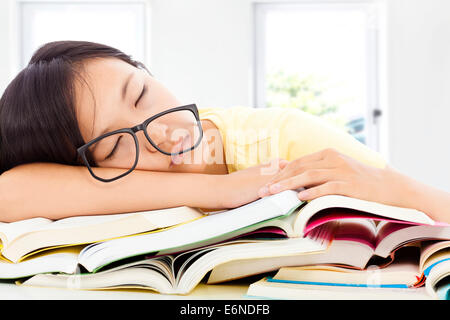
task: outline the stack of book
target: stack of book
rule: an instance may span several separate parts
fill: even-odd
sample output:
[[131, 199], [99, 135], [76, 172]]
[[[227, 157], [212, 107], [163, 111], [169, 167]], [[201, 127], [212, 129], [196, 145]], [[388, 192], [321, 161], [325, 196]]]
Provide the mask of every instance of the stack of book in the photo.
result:
[[288, 190], [233, 209], [207, 213], [195, 208], [182, 207], [142, 212], [109, 215], [72, 217], [55, 221], [39, 218], [0, 224], [0, 238], [2, 242], [0, 269], [0, 279], [14, 279], [20, 285], [77, 289], [97, 289], [132, 288], [148, 289], [164, 294], [189, 294], [201, 281], [214, 284], [260, 274], [263, 279], [249, 286], [248, 296], [278, 298], [296, 298], [295, 292], [300, 288], [335, 287], [361, 287], [414, 288], [425, 286], [430, 295], [436, 297], [448, 287], [450, 271], [450, 225], [434, 221], [422, 212], [337, 195], [325, 196], [306, 203], [299, 200], [296, 192]]

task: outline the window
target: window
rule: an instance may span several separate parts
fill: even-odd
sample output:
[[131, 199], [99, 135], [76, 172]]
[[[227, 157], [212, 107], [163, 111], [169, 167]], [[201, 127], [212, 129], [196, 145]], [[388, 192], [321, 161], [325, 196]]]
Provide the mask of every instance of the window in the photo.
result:
[[147, 28], [147, 6], [146, 1], [97, 1], [93, 2], [81, 1], [19, 1], [19, 14], [20, 38], [19, 48], [20, 56], [20, 67], [25, 67], [35, 50], [44, 43], [59, 40], [83, 40], [97, 42], [112, 46], [132, 55], [134, 59], [147, 63], [149, 51], [147, 45], [148, 41]]
[[335, 125], [351, 133], [355, 138], [379, 151], [378, 123], [381, 110], [379, 95], [379, 40], [378, 25], [379, 13], [374, 3], [370, 2], [341, 3], [337, 1], [322, 2], [272, 3], [256, 3], [254, 7], [255, 14], [255, 102], [258, 107], [274, 106], [300, 109], [325, 118]]

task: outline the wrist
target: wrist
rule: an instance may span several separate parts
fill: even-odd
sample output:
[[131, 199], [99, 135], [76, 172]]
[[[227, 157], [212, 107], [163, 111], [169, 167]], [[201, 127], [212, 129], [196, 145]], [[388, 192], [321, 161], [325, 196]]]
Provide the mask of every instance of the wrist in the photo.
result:
[[423, 201], [425, 189], [419, 182], [390, 168], [386, 168], [389, 176], [390, 185], [395, 189], [391, 194], [394, 198], [391, 200], [396, 201], [396, 205], [403, 207], [410, 208], [418, 210], [423, 211], [424, 207], [424, 201]]
[[234, 198], [231, 193], [233, 185], [233, 180], [230, 174], [221, 174], [219, 175], [211, 175], [211, 179], [210, 186], [218, 186], [215, 188], [210, 188], [212, 194], [211, 197], [211, 204], [213, 208], [218, 209], [226, 209], [231, 208], [229, 205], [230, 199]]
[[[217, 183], [221, 186], [218, 189], [220, 192], [216, 198], [217, 204], [220, 208], [229, 209], [237, 207], [243, 204], [256, 199], [256, 197], [248, 195], [249, 191], [248, 189], [249, 181], [249, 177], [245, 177], [237, 172], [234, 173], [222, 175], [216, 179], [218, 179]], [[244, 199], [251, 199], [247, 200]]]
[[409, 200], [411, 204], [410, 207], [425, 213], [431, 218], [436, 221], [449, 222], [448, 209], [446, 209], [450, 207], [450, 194], [426, 184], [420, 182], [409, 178], [410, 182], [408, 185], [409, 193]]

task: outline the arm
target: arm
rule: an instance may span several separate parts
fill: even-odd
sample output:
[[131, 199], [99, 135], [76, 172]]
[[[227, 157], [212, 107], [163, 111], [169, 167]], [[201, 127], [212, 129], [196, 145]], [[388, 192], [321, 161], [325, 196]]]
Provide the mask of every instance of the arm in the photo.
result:
[[400, 182], [399, 187], [403, 187], [404, 189], [400, 189], [400, 197], [403, 201], [401, 206], [413, 208], [426, 213], [434, 220], [443, 222], [450, 223], [450, 193], [438, 189], [415, 180], [399, 173], [390, 168], [386, 168], [386, 174], [391, 175], [398, 181]]
[[303, 200], [311, 200], [324, 195], [337, 194], [391, 205], [416, 209], [428, 214], [434, 220], [450, 223], [450, 194], [422, 183], [400, 173], [389, 167], [379, 168], [366, 165], [352, 158], [346, 156], [332, 149], [326, 149], [284, 164], [284, 168], [264, 187], [259, 191], [260, 197], [276, 193], [287, 189], [308, 188], [297, 195]]
[[[85, 167], [70, 166], [46, 163], [34, 163], [16, 167], [0, 175], [0, 221], [9, 222], [36, 217], [45, 217], [51, 219], [59, 219], [71, 216], [108, 214], [159, 209], [185, 205], [207, 209], [218, 209], [234, 207], [258, 199], [257, 190], [274, 175], [259, 175], [259, 166], [227, 175], [218, 175], [179, 173], [157, 172], [135, 170], [126, 177], [110, 183], [103, 183], [92, 178], [88, 171]], [[112, 168], [98, 168], [98, 170], [116, 170]]]

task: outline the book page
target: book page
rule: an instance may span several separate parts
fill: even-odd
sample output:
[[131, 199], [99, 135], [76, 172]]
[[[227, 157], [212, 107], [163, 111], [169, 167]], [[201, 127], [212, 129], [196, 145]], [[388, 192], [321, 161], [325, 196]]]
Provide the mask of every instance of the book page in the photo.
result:
[[422, 267], [423, 269], [424, 275], [427, 276], [432, 268], [441, 263], [445, 261], [446, 261], [450, 260], [450, 247], [445, 247], [429, 256], [427, 260], [424, 263]]
[[50, 225], [53, 221], [49, 219], [39, 217], [37, 218], [28, 219], [15, 222], [7, 223], [0, 223], [0, 237], [2, 241], [3, 247], [7, 245], [7, 243], [12, 242], [16, 238], [25, 233], [40, 229], [41, 228]]
[[91, 270], [116, 260], [129, 256], [152, 252], [168, 253], [190, 249], [215, 242], [221, 241], [221, 237], [232, 238], [235, 233], [244, 233], [254, 231], [250, 227], [258, 228], [261, 223], [266, 220], [292, 213], [301, 203], [294, 191], [288, 190], [278, 194], [260, 199], [246, 205], [217, 214], [205, 216], [190, 223], [185, 224], [157, 233], [138, 235], [127, 238], [116, 239], [86, 247], [80, 255], [80, 263], [89, 270]]
[[337, 229], [334, 234], [334, 240], [343, 240], [354, 241], [362, 243], [368, 246], [375, 250], [376, 244], [376, 228], [375, 224], [372, 220], [368, 219], [358, 218], [352, 219], [347, 219], [340, 221]]
[[[425, 285], [426, 290], [431, 296], [436, 297], [437, 297], [437, 295], [436, 290], [439, 289], [435, 286], [439, 283], [439, 281], [446, 277], [450, 276], [450, 260], [446, 260], [436, 265], [432, 268], [431, 269], [426, 280]], [[441, 283], [441, 285], [445, 285], [445, 281], [444, 283]]]
[[32, 231], [43, 230], [48, 230], [68, 228], [72, 228], [103, 224], [112, 221], [124, 220], [136, 216], [142, 216], [157, 227], [164, 227], [198, 218], [202, 216], [202, 213], [199, 209], [184, 207], [167, 208], [166, 209], [127, 213], [97, 215], [75, 216], [53, 221], [49, 220], [51, 223], [41, 225], [33, 229]]
[[[332, 220], [350, 218], [362, 217], [380, 221], [386, 220], [389, 221], [400, 220], [407, 223], [416, 224], [435, 225], [434, 221], [424, 213], [413, 209], [397, 207], [369, 201], [337, 195], [328, 195], [310, 201], [310, 202], [301, 209], [301, 214], [296, 222], [295, 229], [299, 231], [301, 237], [305, 229], [309, 230], [314, 227]], [[325, 213], [321, 212], [328, 209]], [[329, 209], [334, 207], [334, 210]]]
[[[439, 252], [443, 250], [448, 252], [450, 249], [450, 241], [425, 241], [423, 242], [422, 243], [422, 249], [421, 253], [420, 262], [421, 270], [425, 269], [433, 263], [434, 262], [428, 261], [430, 257], [434, 256], [434, 254]], [[450, 253], [448, 255], [450, 258]], [[431, 259], [429, 260], [433, 260], [435, 259]]]

